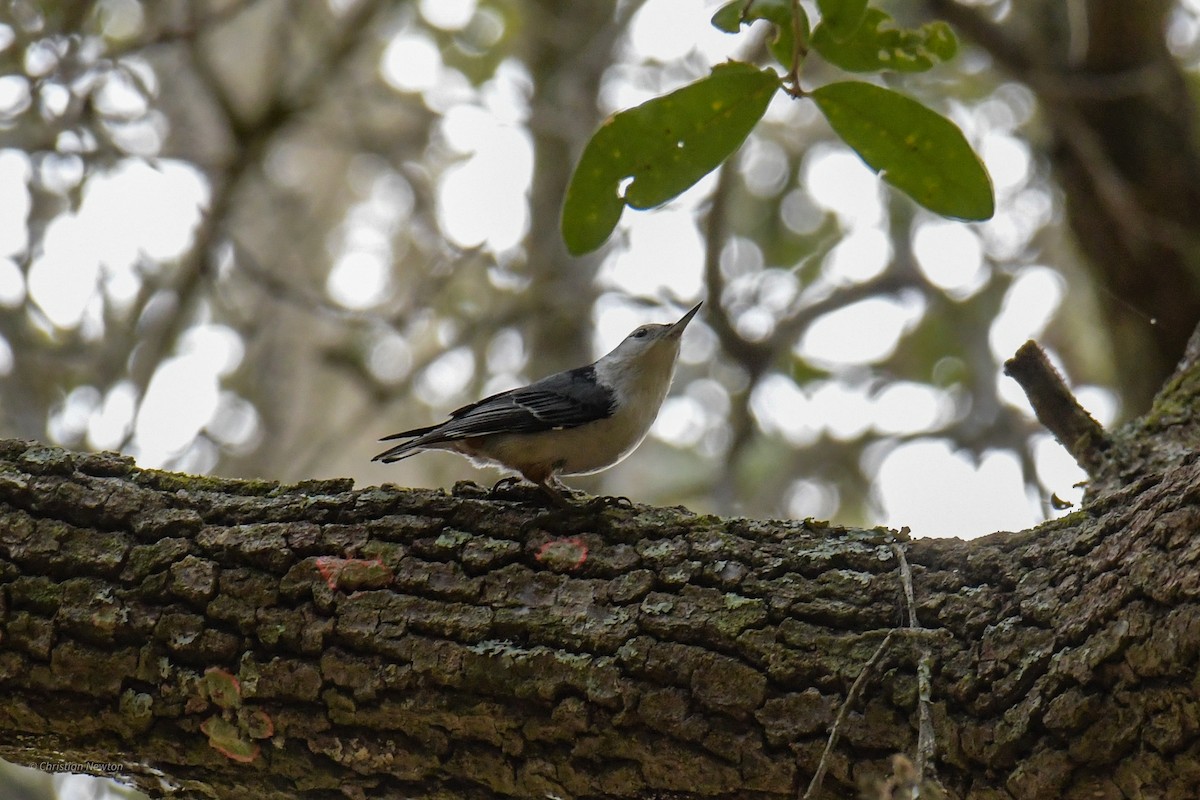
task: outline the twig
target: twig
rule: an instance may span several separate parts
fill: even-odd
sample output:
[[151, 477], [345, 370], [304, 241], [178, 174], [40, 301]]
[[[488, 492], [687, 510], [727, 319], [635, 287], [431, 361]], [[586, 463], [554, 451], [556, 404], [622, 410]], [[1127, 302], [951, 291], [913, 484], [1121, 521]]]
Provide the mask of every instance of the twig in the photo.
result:
[[841, 728], [848, 712], [861, 694], [869, 676], [880, 661], [896, 634], [897, 629], [893, 629], [888, 632], [875, 651], [862, 668], [846, 697], [831, 728], [828, 740], [810, 784], [802, 796], [802, 800], [809, 800], [819, 791], [828, 767], [829, 759], [840, 735]]
[[[926, 785], [925, 772], [936, 754], [936, 743], [931, 711], [932, 657], [931, 640], [945, 636], [945, 631], [922, 628], [917, 616], [911, 569], [901, 543], [892, 543], [892, 550], [897, 559], [907, 612], [907, 626], [891, 629], [865, 664], [851, 687], [831, 727], [829, 737], [814, 774], [801, 800], [809, 800], [819, 791], [846, 715], [861, 694], [868, 678], [879, 662], [894, 638], [899, 634], [919, 645], [920, 653], [917, 672], [918, 682], [918, 709], [919, 721], [914, 783], [918, 787]], [[941, 788], [934, 777], [933, 781], [934, 788]]]
[[1112, 443], [1103, 428], [1077, 401], [1061, 376], [1049, 361], [1045, 353], [1036, 342], [1030, 340], [1020, 347], [1014, 356], [1004, 363], [1004, 373], [1018, 382], [1029, 400], [1040, 423], [1047, 428], [1091, 478], [1096, 478], [1101, 470], [1104, 453]]
[[784, 79], [785, 91], [793, 97], [802, 97], [804, 93], [800, 86], [800, 75], [801, 63], [807, 55], [807, 49], [804, 44], [804, 38], [802, 34], [806, 33], [801, 26], [802, 12], [800, 0], [791, 0], [793, 45], [792, 62]]
[[912, 582], [911, 570], [906, 558], [905, 552], [899, 543], [893, 543], [891, 547], [898, 561], [901, 580], [905, 596], [908, 620], [906, 625], [911, 629], [917, 629], [921, 627], [916, 616], [915, 594]]
[[[917, 670], [918, 690], [918, 740], [915, 765], [917, 787], [924, 783], [926, 770], [936, 754], [936, 744], [932, 721], [931, 706], [932, 687], [931, 689], [932, 654], [929, 644], [925, 641], [921, 643]], [[911, 571], [903, 547], [898, 543], [892, 543], [892, 549], [898, 561], [900, 575], [904, 591], [908, 615], [908, 629], [913, 632], [923, 630], [916, 613], [916, 604]]]

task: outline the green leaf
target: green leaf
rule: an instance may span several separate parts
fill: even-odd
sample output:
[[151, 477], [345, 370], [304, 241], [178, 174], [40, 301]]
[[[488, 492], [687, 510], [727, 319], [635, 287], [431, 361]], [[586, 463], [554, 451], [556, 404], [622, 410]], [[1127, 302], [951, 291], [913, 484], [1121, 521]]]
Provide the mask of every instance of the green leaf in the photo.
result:
[[[728, 33], [737, 33], [742, 25], [748, 25], [758, 20], [767, 20], [775, 26], [774, 34], [768, 41], [768, 46], [776, 60], [789, 70], [795, 55], [795, 27], [793, 23], [792, 5], [791, 0], [734, 0], [719, 8], [710, 21], [719, 29]], [[803, 8], [799, 6], [801, 42], [806, 48], [810, 34], [809, 20]]]
[[944, 216], [968, 220], [989, 219], [994, 212], [994, 197], [990, 177], [958, 127], [949, 120], [908, 97], [884, 88], [861, 82], [839, 82], [820, 87], [809, 94], [824, 114], [836, 133], [888, 182], [928, 209]]
[[718, 29], [727, 33], [735, 34], [739, 32], [743, 21], [743, 13], [747, 4], [747, 0], [732, 0], [718, 9], [711, 18], [711, 24]]
[[[615, 115], [603, 124], [586, 146], [567, 189], [561, 224], [562, 233], [570, 253], [577, 255], [599, 248], [613, 231], [626, 205], [639, 209], [657, 206], [685, 191], [735, 152], [761, 117], [781, 82], [773, 70], [760, 70], [749, 64], [731, 62], [715, 67], [709, 77]], [[627, 178], [632, 178], [621, 195], [621, 186]]]
[[835, 39], [845, 39], [854, 33], [862, 23], [867, 8], [868, 0], [817, 0], [821, 15], [822, 24]]
[[824, 19], [812, 33], [811, 45], [823, 58], [842, 69], [853, 72], [870, 72], [886, 70], [905, 72], [918, 72], [928, 70], [938, 63], [953, 58], [957, 51], [957, 41], [949, 25], [941, 21], [930, 22], [915, 30], [898, 29], [892, 26], [893, 20], [887, 13], [876, 8], [868, 8], [861, 23], [851, 35], [844, 37]]
[[[760, 19], [770, 21], [776, 28], [774, 34], [768, 41], [768, 46], [776, 60], [786, 68], [790, 70], [795, 53], [795, 33], [793, 25], [792, 5], [790, 0], [752, 0], [742, 16], [747, 23]], [[808, 32], [808, 20], [803, 8], [800, 7], [802, 43], [807, 44]]]

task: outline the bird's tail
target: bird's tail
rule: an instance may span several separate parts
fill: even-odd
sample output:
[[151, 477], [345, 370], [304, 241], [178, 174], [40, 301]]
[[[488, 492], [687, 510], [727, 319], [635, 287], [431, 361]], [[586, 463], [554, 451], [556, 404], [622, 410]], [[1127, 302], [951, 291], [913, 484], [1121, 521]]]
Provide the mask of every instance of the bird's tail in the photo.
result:
[[381, 461], [385, 463], [391, 463], [412, 456], [424, 449], [427, 443], [420, 441], [420, 437], [431, 432], [436, 426], [429, 426], [422, 428], [414, 429], [382, 437], [379, 441], [389, 441], [399, 439], [408, 439], [412, 440], [394, 446], [372, 458], [372, 461]]

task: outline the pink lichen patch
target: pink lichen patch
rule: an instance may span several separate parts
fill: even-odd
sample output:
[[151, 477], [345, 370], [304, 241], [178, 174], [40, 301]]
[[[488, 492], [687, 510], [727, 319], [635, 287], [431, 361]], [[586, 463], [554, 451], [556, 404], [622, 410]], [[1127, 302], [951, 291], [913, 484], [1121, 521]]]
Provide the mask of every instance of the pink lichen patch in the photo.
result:
[[320, 557], [314, 560], [318, 570], [331, 591], [341, 590], [348, 591], [383, 588], [391, 584], [394, 578], [393, 570], [380, 559], [347, 559], [331, 557]]
[[206, 670], [201, 685], [202, 691], [213, 703], [222, 708], [234, 708], [241, 705], [241, 688], [240, 683], [236, 677], [225, 669], [215, 667], [211, 667]]
[[243, 712], [239, 714], [239, 725], [251, 739], [267, 739], [274, 735], [275, 727], [272, 719], [265, 711], [255, 710], [247, 712], [244, 708]]
[[219, 717], [215, 716], [206, 720], [201, 726], [201, 730], [208, 738], [209, 745], [228, 758], [241, 763], [249, 763], [257, 759], [261, 752], [259, 745], [242, 737], [241, 732], [237, 726]]
[[582, 540], [576, 537], [549, 540], [541, 546], [536, 555], [537, 560], [552, 570], [574, 571], [583, 565], [587, 559], [588, 553], [588, 547]]

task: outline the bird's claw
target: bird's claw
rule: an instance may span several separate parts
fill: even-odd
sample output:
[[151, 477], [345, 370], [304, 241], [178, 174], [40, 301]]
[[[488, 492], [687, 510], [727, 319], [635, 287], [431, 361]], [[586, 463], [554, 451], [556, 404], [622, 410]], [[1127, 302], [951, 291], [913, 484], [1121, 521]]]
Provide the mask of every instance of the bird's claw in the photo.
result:
[[491, 488], [489, 493], [493, 495], [509, 490], [521, 483], [521, 478], [514, 476], [507, 476], [498, 480]]
[[553, 506], [536, 514], [521, 525], [520, 532], [524, 534], [536, 528], [547, 530], [552, 526], [556, 528], [568, 527], [577, 528], [581, 522], [586, 525], [599, 522], [591, 519], [607, 509], [633, 509], [634, 505], [628, 497], [620, 496], [598, 496], [589, 498], [578, 503], [571, 502], [563, 498], [561, 503], [555, 502]]
[[634, 505], [630, 498], [623, 496], [598, 496], [590, 499], [581, 507], [592, 514], [609, 508], [628, 509], [633, 509]]
[[547, 484], [532, 484], [517, 476], [510, 476], [501, 479], [495, 483], [489, 493], [490, 498], [507, 500], [547, 507], [554, 509], [573, 509], [577, 507], [566, 498], [572, 491], [558, 484], [558, 488]]

